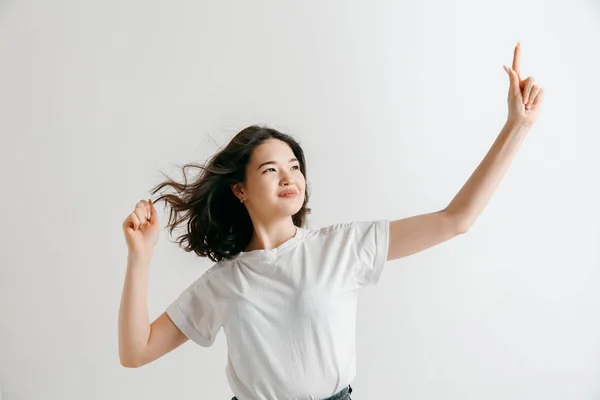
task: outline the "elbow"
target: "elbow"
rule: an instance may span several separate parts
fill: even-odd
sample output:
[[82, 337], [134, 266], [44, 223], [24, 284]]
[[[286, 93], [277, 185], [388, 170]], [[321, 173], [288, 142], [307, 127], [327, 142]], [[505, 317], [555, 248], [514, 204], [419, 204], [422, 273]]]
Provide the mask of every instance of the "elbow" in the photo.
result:
[[141, 361], [139, 357], [133, 357], [120, 354], [119, 357], [121, 366], [125, 367], [126, 368], [138, 368], [144, 365], [145, 363]]
[[125, 359], [121, 358], [120, 361], [121, 365], [126, 368], [138, 368], [144, 365], [144, 364], [133, 360]]
[[144, 360], [144, 349], [134, 343], [121, 340], [118, 347], [118, 354], [120, 363], [122, 367], [129, 368], [138, 368], [147, 363]]
[[139, 365], [137, 363], [133, 362], [133, 360], [125, 358], [121, 356], [120, 359], [120, 365], [126, 368], [137, 368]]
[[472, 224], [464, 217], [460, 213], [452, 212], [446, 209], [446, 213], [450, 216], [451, 223], [454, 228], [454, 230], [457, 235], [461, 235], [467, 233], [470, 228]]
[[467, 233], [469, 229], [468, 227], [459, 227], [456, 232], [458, 236], [459, 235], [462, 235]]
[[471, 224], [466, 221], [462, 220], [457, 220], [455, 223], [456, 234], [461, 235], [467, 233], [471, 226]]
[[458, 221], [455, 226], [456, 226], [456, 232], [458, 235], [462, 235], [467, 233], [471, 226], [472, 225], [463, 221]]

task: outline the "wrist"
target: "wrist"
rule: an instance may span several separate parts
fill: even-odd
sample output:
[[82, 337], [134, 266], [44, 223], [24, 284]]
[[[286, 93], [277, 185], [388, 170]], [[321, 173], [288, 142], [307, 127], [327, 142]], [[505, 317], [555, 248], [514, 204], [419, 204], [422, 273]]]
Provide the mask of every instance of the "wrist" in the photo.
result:
[[145, 252], [135, 251], [131, 251], [128, 253], [127, 260], [128, 264], [138, 265], [141, 264], [149, 265], [152, 257], [153, 255], [153, 251]]
[[526, 133], [531, 129], [532, 125], [531, 123], [521, 120], [509, 120], [511, 119], [507, 120], [505, 124], [505, 128], [509, 129], [511, 132], [522, 133]]

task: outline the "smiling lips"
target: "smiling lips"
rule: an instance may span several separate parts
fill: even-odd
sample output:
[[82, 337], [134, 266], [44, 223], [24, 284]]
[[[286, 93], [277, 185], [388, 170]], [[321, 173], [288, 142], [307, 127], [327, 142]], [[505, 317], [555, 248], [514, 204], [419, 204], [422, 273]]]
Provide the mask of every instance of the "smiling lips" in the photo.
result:
[[295, 190], [287, 189], [289, 190], [285, 190], [279, 194], [279, 197], [294, 197], [298, 194], [297, 193]]

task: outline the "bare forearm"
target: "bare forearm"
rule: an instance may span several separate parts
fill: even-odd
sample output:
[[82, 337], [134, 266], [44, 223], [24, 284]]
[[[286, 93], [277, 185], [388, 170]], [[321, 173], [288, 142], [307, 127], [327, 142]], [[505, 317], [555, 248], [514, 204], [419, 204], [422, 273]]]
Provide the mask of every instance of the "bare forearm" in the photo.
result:
[[123, 365], [134, 363], [143, 353], [147, 345], [150, 332], [150, 325], [147, 307], [147, 296], [149, 268], [151, 257], [135, 255], [129, 254], [127, 261], [127, 267], [119, 314], [119, 356]]
[[498, 186], [513, 160], [524, 139], [531, 128], [527, 125], [507, 122], [485, 157], [471, 176], [451, 202], [446, 209], [453, 215], [455, 215], [462, 231], [469, 229], [481, 213]]

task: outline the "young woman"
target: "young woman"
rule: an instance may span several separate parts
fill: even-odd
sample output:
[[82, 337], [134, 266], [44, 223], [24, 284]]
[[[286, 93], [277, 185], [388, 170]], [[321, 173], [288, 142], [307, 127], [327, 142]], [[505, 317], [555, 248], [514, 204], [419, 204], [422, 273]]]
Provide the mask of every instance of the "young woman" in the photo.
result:
[[[544, 92], [531, 78], [521, 80], [519, 72], [519, 44], [515, 49], [512, 69], [505, 67], [510, 79], [507, 122], [486, 157], [450, 204], [444, 210], [393, 221], [381, 220], [344, 222], [317, 229], [306, 228], [309, 194], [306, 184], [306, 164], [302, 148], [292, 137], [268, 127], [251, 126], [241, 131], [204, 166], [190, 164], [183, 167], [185, 183], [166, 180], [152, 190], [152, 194], [169, 185], [177, 193], [161, 195], [159, 199], [170, 205], [170, 233], [178, 225], [186, 223], [186, 233], [178, 238], [184, 249], [210, 259], [215, 263], [179, 295], [157, 319], [150, 325], [146, 303], [149, 266], [160, 230], [153, 200], [141, 200], [122, 224], [129, 253], [119, 317], [119, 353], [122, 366], [139, 367], [159, 358], [190, 339], [201, 346], [212, 346], [219, 329], [224, 328], [228, 347], [227, 378], [236, 400], [312, 399], [348, 400], [352, 391], [351, 384], [355, 376], [355, 323], [357, 296], [362, 287], [377, 284], [386, 261], [401, 258], [429, 248], [466, 232], [476, 219], [492, 195], [538, 115]], [[195, 181], [189, 182], [184, 170], [193, 166], [204, 170]]]

